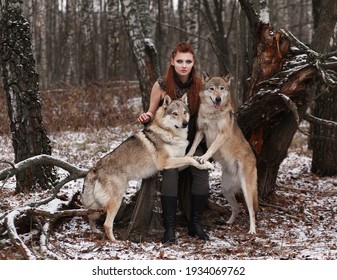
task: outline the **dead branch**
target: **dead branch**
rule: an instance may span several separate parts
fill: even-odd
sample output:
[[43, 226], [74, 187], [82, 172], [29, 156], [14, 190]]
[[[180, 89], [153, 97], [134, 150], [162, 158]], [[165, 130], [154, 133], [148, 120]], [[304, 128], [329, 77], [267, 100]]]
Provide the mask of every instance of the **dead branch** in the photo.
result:
[[16, 229], [15, 224], [15, 220], [29, 209], [30, 208], [26, 206], [18, 209], [16, 209], [8, 214], [5, 219], [5, 225], [7, 229], [8, 234], [12, 244], [14, 245], [23, 256], [26, 260], [36, 260], [37, 258], [25, 244], [19, 236]]
[[79, 168], [69, 163], [51, 156], [43, 154], [44, 155], [39, 155], [32, 157], [20, 162], [9, 168], [0, 171], [0, 180], [4, 180], [16, 175], [19, 172], [29, 167], [30, 167], [37, 165], [51, 165], [59, 167], [67, 171], [71, 174], [76, 174], [77, 178], [81, 178], [83, 177], [87, 174], [88, 170]]
[[288, 108], [293, 114], [295, 118], [296, 122], [299, 127], [300, 124], [300, 118], [298, 112], [297, 106], [296, 105], [289, 97], [285, 95], [280, 93], [280, 97], [281, 97]]
[[[53, 194], [51, 197], [44, 199], [40, 201], [29, 204], [32, 207], [36, 207], [47, 203], [54, 199], [58, 193], [61, 188], [67, 183], [74, 180], [85, 177], [88, 171], [87, 169], [82, 169], [75, 166], [69, 163], [51, 156], [42, 154], [44, 155], [39, 155], [29, 158], [14, 165], [11, 165], [11, 167], [0, 171], [0, 180], [6, 180], [11, 177], [16, 175], [19, 172], [27, 168], [31, 167], [35, 165], [50, 165], [54, 166], [59, 167], [69, 172], [69, 176], [60, 181], [53, 189]], [[2, 218], [0, 216], [0, 221]]]
[[[31, 203], [20, 208], [7, 212], [0, 217], [1, 227], [7, 229], [7, 233], [10, 239], [11, 243], [15, 246], [25, 259], [31, 260], [41, 258], [32, 252], [20, 237], [15, 226], [16, 221], [25, 216], [35, 217], [40, 227], [41, 234], [40, 239], [40, 253], [43, 255], [54, 259], [56, 256], [48, 247], [48, 237], [51, 226], [56, 220], [66, 216], [81, 216], [90, 214], [94, 212], [103, 212], [103, 209], [93, 210], [76, 209], [70, 210], [62, 210], [50, 211], [37, 208], [38, 207], [46, 204], [55, 199], [59, 191], [66, 183], [79, 178], [83, 178], [87, 174], [88, 170], [79, 168], [62, 160], [53, 157], [48, 155], [37, 155], [39, 156], [32, 157], [13, 165], [10, 167], [0, 171], [0, 180], [6, 180], [24, 169], [37, 165], [50, 165], [59, 167], [69, 172], [68, 176], [60, 181], [53, 189], [53, 194], [49, 197], [36, 202]], [[44, 225], [40, 223], [39, 218], [44, 217], [47, 220]], [[60, 204], [58, 208], [62, 208]]]
[[49, 197], [36, 202], [33, 202], [28, 205], [31, 207], [36, 207], [47, 204], [48, 203], [54, 199], [55, 199], [57, 195], [60, 190], [65, 184], [69, 182], [77, 179], [80, 178], [82, 178], [75, 174], [72, 174], [65, 178], [56, 185], [53, 190], [53, 194]]
[[105, 209], [69, 209], [65, 210], [49, 211], [44, 209], [34, 208], [28, 208], [26, 213], [37, 216], [43, 216], [49, 218], [53, 220], [56, 220], [63, 217], [72, 216], [86, 216], [95, 213], [103, 213]]
[[40, 238], [40, 254], [51, 259], [55, 259], [56, 260], [60, 258], [50, 250], [49, 245], [49, 241], [48, 243], [49, 237], [49, 233], [52, 226], [52, 223], [49, 221], [42, 226], [42, 230]]
[[304, 52], [309, 54], [315, 57], [319, 57], [320, 56], [319, 53], [318, 53], [311, 49], [306, 45], [299, 40], [295, 35], [286, 28], [282, 28], [284, 29], [279, 30], [283, 33], [291, 40], [293, 45], [297, 47]]
[[41, 228], [40, 243], [40, 254], [46, 257], [53, 259], [60, 259], [50, 248], [49, 242], [49, 237], [51, 229], [54, 223], [59, 219], [63, 217], [74, 216], [84, 216], [95, 213], [103, 213], [105, 209], [73, 209], [54, 211], [43, 210], [43, 209], [32, 208], [28, 210], [29, 214], [36, 216], [42, 216], [49, 219], [45, 223]]
[[[276, 209], [283, 212], [289, 217], [298, 221], [304, 221], [308, 223], [312, 222], [311, 221], [305, 217], [301, 216], [301, 217], [296, 216], [290, 213], [294, 213], [294, 211], [280, 206], [267, 203], [260, 200], [259, 203], [260, 206], [269, 207]], [[302, 213], [298, 213], [299, 215]]]
[[315, 123], [318, 124], [323, 125], [330, 128], [337, 128], [337, 122], [332, 121], [319, 118], [316, 117], [308, 113], [306, 113], [303, 118], [305, 120], [311, 123]]
[[300, 189], [284, 186], [279, 186], [279, 189], [283, 189], [287, 191], [290, 191], [300, 193], [309, 193], [309, 192], [314, 194], [317, 195], [325, 197], [325, 196], [329, 196], [329, 197], [337, 195], [337, 190], [327, 191], [314, 190], [306, 189]]
[[72, 216], [82, 216], [94, 213], [102, 213], [105, 211], [102, 209], [78, 209], [64, 210], [50, 211], [42, 209], [34, 208], [29, 206], [25, 206], [14, 210], [7, 214], [5, 218], [4, 224], [7, 229], [8, 234], [12, 244], [15, 246], [25, 259], [30, 260], [34, 260], [40, 258], [34, 254], [23, 241], [20, 237], [18, 233], [14, 222], [24, 216], [44, 217], [48, 219], [46, 223], [42, 226], [41, 230], [40, 243], [40, 253], [55, 259], [56, 255], [48, 248], [48, 238], [51, 227], [54, 222], [59, 219], [63, 217]]
[[333, 68], [337, 65], [336, 51], [324, 54], [320, 54], [313, 50], [303, 43], [293, 34], [286, 28], [280, 30], [281, 32], [289, 38], [293, 44], [295, 46], [301, 51], [306, 54], [306, 61], [317, 68], [318, 72], [322, 78], [325, 83], [333, 87], [337, 85], [337, 79], [336, 72], [330, 69]]

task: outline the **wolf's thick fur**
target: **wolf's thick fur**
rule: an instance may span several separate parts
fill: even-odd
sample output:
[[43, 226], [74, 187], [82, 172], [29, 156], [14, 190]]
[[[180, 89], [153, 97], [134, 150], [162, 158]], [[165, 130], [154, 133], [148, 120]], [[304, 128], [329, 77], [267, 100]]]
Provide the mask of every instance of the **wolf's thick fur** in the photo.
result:
[[233, 223], [239, 212], [239, 206], [234, 195], [241, 189], [243, 193], [249, 213], [250, 221], [250, 226], [249, 233], [253, 234], [256, 233], [255, 218], [255, 214], [258, 208], [256, 158], [249, 144], [244, 137], [235, 120], [233, 109], [231, 104], [230, 87], [231, 76], [230, 74], [225, 77], [210, 77], [207, 73], [203, 73], [203, 86], [200, 95], [201, 102], [197, 119], [198, 130], [191, 148], [187, 155], [193, 155], [197, 146], [205, 136], [206, 142], [208, 149], [206, 153], [200, 157], [201, 162], [206, 161], [212, 157], [216, 161], [220, 163], [222, 167], [222, 192], [230, 205], [233, 213], [227, 223]]
[[[114, 150], [98, 161], [96, 165], [89, 170], [84, 182], [84, 188], [82, 196], [82, 201], [84, 208], [93, 209], [104, 208], [107, 213], [104, 225], [105, 232], [111, 241], [116, 241], [113, 232], [113, 222], [119, 208], [129, 180], [138, 178], [141, 179], [149, 177], [164, 169], [179, 168], [191, 165], [201, 169], [208, 169], [213, 167], [211, 163], [207, 162], [201, 164], [191, 157], [184, 157], [188, 145], [187, 136], [187, 125], [190, 117], [187, 105], [187, 98], [185, 95], [183, 100], [177, 100], [171, 101], [170, 96], [165, 96], [163, 105], [158, 109], [153, 122], [142, 131], [130, 137]], [[95, 222], [99, 215], [95, 214], [88, 216], [90, 226], [92, 231], [97, 232]]]

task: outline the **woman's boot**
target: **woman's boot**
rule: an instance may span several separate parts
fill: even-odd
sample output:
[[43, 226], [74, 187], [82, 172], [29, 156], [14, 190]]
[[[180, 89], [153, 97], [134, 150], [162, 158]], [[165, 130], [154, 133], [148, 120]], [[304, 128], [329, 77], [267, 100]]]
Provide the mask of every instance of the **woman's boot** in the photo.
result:
[[189, 235], [193, 237], [196, 235], [201, 239], [204, 240], [208, 240], [209, 236], [204, 232], [201, 226], [201, 220], [204, 208], [207, 202], [208, 196], [209, 195], [192, 195], [191, 198], [191, 206], [190, 221], [188, 231]]
[[176, 223], [177, 201], [177, 197], [175, 196], [161, 196], [162, 213], [163, 219], [163, 225], [165, 229], [165, 230], [162, 241], [163, 244], [168, 243], [173, 243], [176, 241], [175, 232]]

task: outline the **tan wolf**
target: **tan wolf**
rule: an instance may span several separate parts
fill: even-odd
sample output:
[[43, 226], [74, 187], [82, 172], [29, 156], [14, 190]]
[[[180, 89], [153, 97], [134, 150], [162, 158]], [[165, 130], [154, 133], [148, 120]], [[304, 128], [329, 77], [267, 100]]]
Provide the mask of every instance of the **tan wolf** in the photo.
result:
[[[182, 100], [176, 100], [172, 101], [169, 96], [165, 96], [163, 104], [158, 110], [152, 123], [136, 134], [127, 139], [115, 149], [97, 162], [95, 166], [90, 169], [84, 180], [84, 188], [82, 196], [82, 201], [84, 208], [91, 209], [97, 209], [104, 208], [107, 214], [104, 224], [105, 233], [111, 241], [115, 241], [113, 230], [113, 222], [120, 206], [129, 180], [147, 178], [164, 169], [179, 168], [191, 165], [201, 169], [209, 169], [214, 167], [209, 161], [201, 164], [193, 158], [184, 156], [188, 145], [187, 137], [188, 123], [190, 117], [187, 105], [187, 96], [185, 95]], [[92, 214], [88, 216], [90, 227], [93, 232], [97, 232], [96, 223], [99, 214]]]
[[193, 155], [197, 146], [204, 137], [208, 148], [207, 152], [199, 158], [200, 162], [206, 161], [212, 158], [221, 164], [222, 168], [222, 185], [221, 189], [232, 209], [232, 213], [230, 218], [226, 223], [233, 223], [239, 212], [240, 207], [236, 200], [235, 194], [242, 190], [249, 213], [250, 221], [250, 226], [249, 233], [256, 234], [255, 217], [258, 207], [257, 181], [256, 158], [249, 144], [244, 137], [235, 119], [234, 112], [231, 102], [230, 87], [232, 77], [229, 73], [226, 77], [210, 77], [205, 71], [202, 75], [203, 85], [200, 94], [200, 105], [197, 123], [198, 130], [191, 148], [187, 155]]

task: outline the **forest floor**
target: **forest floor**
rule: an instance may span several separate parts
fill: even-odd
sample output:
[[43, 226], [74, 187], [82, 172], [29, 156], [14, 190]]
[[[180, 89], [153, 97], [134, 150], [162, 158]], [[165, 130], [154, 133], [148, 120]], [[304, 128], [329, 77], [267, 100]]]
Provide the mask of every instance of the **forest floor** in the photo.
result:
[[[162, 229], [154, 232], [149, 237], [138, 240], [129, 240], [112, 243], [107, 240], [104, 234], [91, 234], [86, 218], [77, 216], [59, 219], [48, 236], [47, 251], [42, 252], [40, 246], [40, 232], [35, 225], [28, 228], [17, 228], [20, 237], [29, 249], [40, 259], [85, 260], [144, 260], [167, 259], [190, 260], [218, 260], [222, 259], [241, 260], [267, 260], [271, 259], [300, 260], [308, 259], [317, 260], [337, 260], [337, 177], [318, 177], [310, 172], [311, 163], [310, 152], [307, 148], [306, 137], [299, 131], [295, 136], [288, 154], [280, 168], [275, 192], [265, 201], [261, 202], [257, 218], [257, 234], [253, 236], [248, 234], [249, 222], [248, 216], [244, 208], [233, 225], [227, 225], [226, 221], [230, 215], [230, 209], [221, 193], [219, 184], [221, 171], [218, 165], [210, 174], [210, 201], [222, 206], [224, 211], [218, 214], [213, 224], [205, 226], [211, 240], [204, 242], [188, 236], [186, 227], [179, 225], [177, 229], [177, 243], [170, 246], [161, 244]], [[106, 107], [115, 108], [107, 114], [115, 120], [112, 125], [105, 122], [101, 125], [95, 124], [85, 128], [85, 121], [76, 129], [69, 124], [69, 129], [62, 129], [61, 124], [49, 134], [53, 149], [53, 156], [67, 161], [81, 168], [89, 168], [101, 157], [114, 148], [123, 140], [142, 127], [135, 121], [140, 111], [140, 98], [114, 97]], [[0, 218], [9, 211], [50, 195], [50, 191], [42, 191], [26, 194], [15, 194], [15, 179], [11, 178], [5, 182], [0, 182]], [[53, 210], [56, 206], [73, 204], [81, 208], [78, 196], [82, 189], [83, 179], [68, 183], [61, 191], [58, 197], [43, 208]], [[24, 258], [12, 244], [6, 232], [0, 232], [0, 259], [9, 259], [16, 260]], [[13, 162], [14, 157], [9, 133], [0, 133], [1, 160]], [[105, 117], [100, 115], [102, 111], [94, 110], [95, 106], [91, 106], [91, 111], [86, 113], [90, 107], [83, 98], [81, 113], [86, 118], [93, 117], [97, 120]], [[140, 186], [140, 181], [131, 181], [130, 186], [125, 196], [126, 200], [132, 198]], [[70, 113], [57, 106], [58, 102], [54, 97], [54, 108], [47, 113], [61, 116]], [[51, 123], [55, 126], [57, 117], [49, 117], [45, 114], [47, 121], [47, 130], [51, 131]], [[122, 236], [122, 231], [116, 226], [117, 238]], [[2, 162], [0, 170], [8, 166]], [[123, 104], [127, 107], [116, 106], [112, 104]], [[60, 176], [65, 176], [64, 172], [60, 170]], [[127, 119], [122, 117], [126, 113]]]

